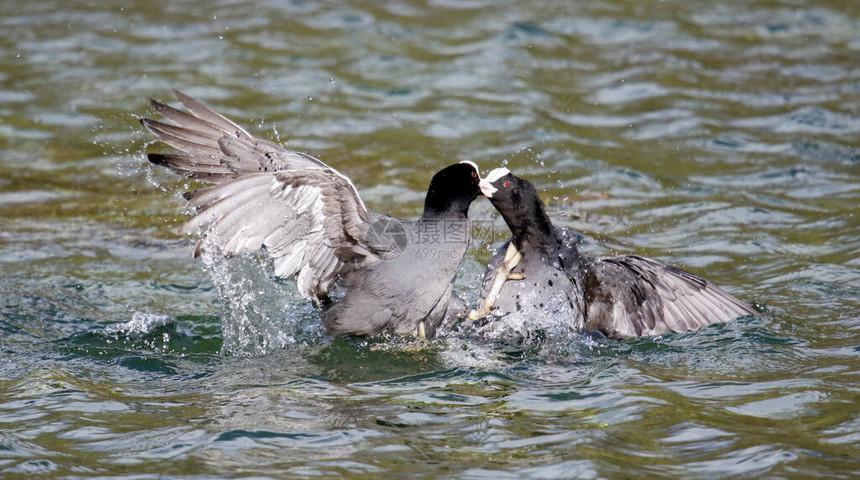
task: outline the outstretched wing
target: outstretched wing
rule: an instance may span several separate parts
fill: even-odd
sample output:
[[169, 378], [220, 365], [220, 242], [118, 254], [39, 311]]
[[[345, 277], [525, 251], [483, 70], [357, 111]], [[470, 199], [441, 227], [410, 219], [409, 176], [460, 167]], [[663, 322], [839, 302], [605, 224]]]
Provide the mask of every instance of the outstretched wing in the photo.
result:
[[661, 334], [671, 331], [678, 332], [693, 330], [712, 323], [726, 322], [741, 316], [758, 314], [755, 310], [741, 302], [710, 282], [689, 272], [642, 257], [633, 255], [597, 258], [586, 275], [585, 282], [588, 309], [585, 328], [605, 332], [609, 337], [623, 338]]
[[[161, 140], [183, 153], [149, 154], [149, 160], [156, 164], [165, 166], [178, 173], [214, 183], [219, 183], [248, 173], [271, 172], [291, 169], [310, 168], [331, 169], [328, 165], [310, 155], [285, 149], [281, 146], [267, 140], [255, 137], [233, 122], [193, 98], [173, 89], [174, 95], [189, 111], [182, 111], [150, 98], [151, 105], [174, 125], [145, 118], [140, 122]], [[348, 179], [332, 169], [335, 175]]]
[[205, 245], [214, 245], [227, 256], [265, 249], [274, 260], [276, 275], [287, 278], [296, 275], [299, 292], [304, 296], [322, 302], [327, 300], [327, 290], [338, 277], [352, 269], [379, 262], [381, 251], [365, 239], [372, 218], [350, 180], [324, 163], [308, 155], [287, 150], [272, 142], [254, 137], [234, 123], [187, 95], [173, 91], [190, 114], [153, 100], [151, 105], [176, 125], [145, 119], [140, 122], [161, 140], [182, 152], [169, 154], [149, 154], [150, 161], [187, 176], [218, 184], [186, 194], [190, 205], [198, 211], [180, 230], [183, 234], [209, 226], [195, 251], [196, 257]]

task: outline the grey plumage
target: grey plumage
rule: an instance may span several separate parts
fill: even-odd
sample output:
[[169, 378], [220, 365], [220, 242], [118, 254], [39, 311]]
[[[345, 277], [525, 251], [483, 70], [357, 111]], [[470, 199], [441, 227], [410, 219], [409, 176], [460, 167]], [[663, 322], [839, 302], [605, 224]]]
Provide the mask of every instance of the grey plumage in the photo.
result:
[[[273, 259], [276, 276], [295, 277], [299, 293], [325, 308], [323, 320], [330, 332], [337, 335], [369, 335], [385, 330], [399, 333], [418, 332], [419, 326], [432, 335], [448, 310], [453, 281], [468, 242], [468, 232], [461, 244], [433, 246], [450, 254], [448, 261], [440, 262], [415, 256], [420, 241], [415, 230], [432, 222], [467, 222], [468, 206], [478, 193], [479, 174], [474, 164], [462, 163], [447, 167], [433, 176], [425, 204], [425, 215], [417, 222], [404, 222], [409, 241], [402, 255], [396, 255], [402, 247], [389, 239], [368, 235], [375, 222], [396, 220], [368, 211], [350, 179], [312, 156], [284, 148], [267, 140], [256, 138], [231, 121], [187, 95], [173, 91], [188, 113], [151, 99], [152, 106], [173, 124], [143, 118], [140, 123], [180, 153], [149, 154], [150, 162], [216, 185], [185, 194], [196, 214], [178, 229], [182, 233], [206, 230], [195, 250], [195, 257], [205, 247], [214, 246], [222, 255], [233, 256], [263, 249]], [[337, 283], [342, 283], [343, 297], [331, 305], [330, 293]]]
[[502, 286], [495, 304], [495, 314], [522, 312], [529, 316], [536, 311], [550, 313], [554, 318], [567, 322], [572, 330], [579, 331], [583, 329], [585, 307], [581, 276], [575, 274], [571, 275], [560, 263], [571, 246], [560, 242], [552, 246], [547, 250], [529, 247], [528, 243], [518, 243], [511, 239], [506, 242], [497, 250], [489, 263], [483, 280], [481, 298], [486, 299], [489, 293], [495, 272], [502, 267], [504, 257], [509, 244], [513, 243], [523, 256], [511, 273], [525, 276], [520, 280], [508, 280]]
[[[380, 263], [372, 268], [356, 270], [345, 277], [344, 286], [348, 293], [338, 302], [331, 305], [324, 313], [324, 319], [331, 332], [350, 331], [365, 335], [375, 331], [385, 330], [397, 333], [407, 333], [414, 330], [419, 322], [424, 321], [427, 336], [432, 336], [445, 318], [459, 314], [456, 307], [448, 308], [452, 298], [453, 284], [468, 246], [468, 236], [456, 238], [442, 237], [422, 238], [422, 232], [431, 231], [441, 232], [455, 224], [462, 225], [457, 229], [468, 233], [471, 228], [469, 220], [465, 217], [457, 219], [423, 219], [413, 222], [401, 222], [409, 237], [399, 256]], [[412, 318], [415, 322], [403, 322], [402, 318]]]
[[585, 328], [591, 330], [599, 330], [611, 338], [625, 338], [695, 330], [712, 323], [724, 323], [741, 316], [758, 314], [755, 310], [733, 297], [711, 282], [684, 270], [663, 264], [651, 259], [634, 255], [625, 255], [616, 257], [599, 257], [591, 260], [584, 274], [584, 285], [587, 304]]

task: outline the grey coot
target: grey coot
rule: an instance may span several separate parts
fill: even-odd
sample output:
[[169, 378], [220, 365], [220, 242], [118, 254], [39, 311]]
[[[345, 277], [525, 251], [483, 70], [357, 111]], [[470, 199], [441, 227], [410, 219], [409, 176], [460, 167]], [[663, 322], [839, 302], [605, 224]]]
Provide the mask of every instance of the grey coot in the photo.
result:
[[484, 278], [481, 305], [469, 315], [474, 320], [492, 312], [496, 315], [519, 311], [528, 303], [570, 321], [572, 329], [598, 331], [609, 337], [618, 339], [692, 330], [713, 323], [729, 321], [740, 316], [753, 315], [758, 313], [710, 282], [686, 271], [637, 255], [591, 258], [582, 255], [576, 247], [581, 236], [573, 230], [554, 226], [545, 211], [544, 205], [531, 183], [512, 174], [505, 168], [498, 168], [489, 173], [480, 183], [481, 190], [499, 212], [511, 230], [512, 238], [492, 257]]
[[423, 215], [416, 221], [402, 221], [367, 210], [351, 180], [316, 158], [256, 137], [188, 95], [173, 91], [188, 113], [151, 99], [151, 106], [174, 124], [141, 118], [141, 123], [164, 142], [182, 153], [149, 153], [149, 161], [181, 174], [216, 184], [184, 195], [196, 214], [178, 229], [182, 234], [208, 227], [195, 252], [196, 257], [206, 244], [227, 257], [263, 249], [273, 259], [275, 275], [286, 278], [295, 277], [299, 293], [323, 308], [322, 318], [328, 332], [336, 336], [369, 335], [384, 331], [430, 338], [445, 318], [462, 315], [466, 304], [452, 295], [452, 286], [469, 242], [471, 229], [467, 214], [471, 203], [479, 194], [479, 171], [471, 161], [447, 166], [432, 177], [425, 200]]

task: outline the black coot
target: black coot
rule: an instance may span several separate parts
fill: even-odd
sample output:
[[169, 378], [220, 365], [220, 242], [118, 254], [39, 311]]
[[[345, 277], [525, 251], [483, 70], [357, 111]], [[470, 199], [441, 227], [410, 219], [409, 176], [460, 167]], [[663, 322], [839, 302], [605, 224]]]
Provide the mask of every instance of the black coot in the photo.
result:
[[[178, 229], [185, 234], [206, 227], [206, 231], [195, 251], [196, 257], [204, 246], [214, 246], [223, 255], [230, 256], [263, 249], [274, 261], [274, 274], [286, 278], [295, 276], [299, 293], [323, 308], [323, 323], [332, 335], [370, 335], [384, 331], [429, 338], [446, 317], [462, 314], [465, 304], [452, 295], [452, 286], [470, 239], [469, 206], [479, 193], [479, 171], [471, 161], [448, 166], [433, 176], [427, 193], [422, 217], [416, 221], [402, 221], [367, 210], [351, 180], [316, 158], [256, 137], [188, 95], [173, 91], [188, 113], [151, 99], [152, 106], [174, 124], [142, 119], [142, 124], [164, 142], [182, 153], [148, 154], [150, 161], [180, 174], [217, 184], [185, 194], [196, 215]], [[336, 288], [342, 293], [333, 301], [330, 293]]]
[[523, 309], [526, 305], [551, 311], [553, 315], [570, 320], [572, 329], [600, 331], [609, 338], [625, 338], [691, 330], [713, 323], [729, 321], [740, 316], [758, 314], [754, 310], [706, 280], [686, 271], [635, 255], [589, 258], [579, 253], [577, 246], [579, 236], [573, 229], [555, 227], [546, 214], [544, 205], [531, 183], [512, 174], [505, 168], [492, 170], [480, 184], [481, 190], [500, 213], [512, 232], [512, 238], [493, 257], [485, 274], [480, 308], [469, 315], [473, 320], [491, 313], [501, 315]]

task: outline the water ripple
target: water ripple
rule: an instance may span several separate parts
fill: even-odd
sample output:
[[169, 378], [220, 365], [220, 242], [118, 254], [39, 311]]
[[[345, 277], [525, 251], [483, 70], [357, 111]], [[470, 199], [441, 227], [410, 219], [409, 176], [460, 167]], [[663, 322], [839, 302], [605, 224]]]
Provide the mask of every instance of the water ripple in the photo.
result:
[[[589, 2], [394, 1], [342, 4], [323, 2], [152, 2], [114, 7], [39, 1], [0, 4], [0, 252], [0, 477], [184, 477], [423, 476], [445, 478], [734, 478], [739, 477], [854, 478], [858, 469], [857, 336], [860, 331], [858, 191], [857, 11], [851, 2], [635, 2], [620, 0]], [[318, 311], [258, 258], [191, 260], [189, 239], [171, 233], [183, 219], [180, 193], [196, 186], [147, 166], [142, 152], [159, 148], [141, 129], [136, 117], [149, 114], [146, 96], [168, 100], [170, 87], [198, 96], [257, 134], [321, 157], [353, 179], [370, 207], [395, 215], [418, 215], [430, 173], [456, 160], [473, 159], [485, 170], [503, 164], [534, 182], [558, 222], [581, 229], [588, 254], [640, 253], [703, 274], [765, 313], [693, 332], [614, 343], [528, 321], [488, 339], [455, 328], [428, 345], [388, 339], [329, 339], [321, 328]], [[475, 243], [454, 289], [473, 303], [489, 250], [508, 234], [498, 217], [491, 237]], [[492, 220], [490, 204], [478, 199], [471, 214]]]

